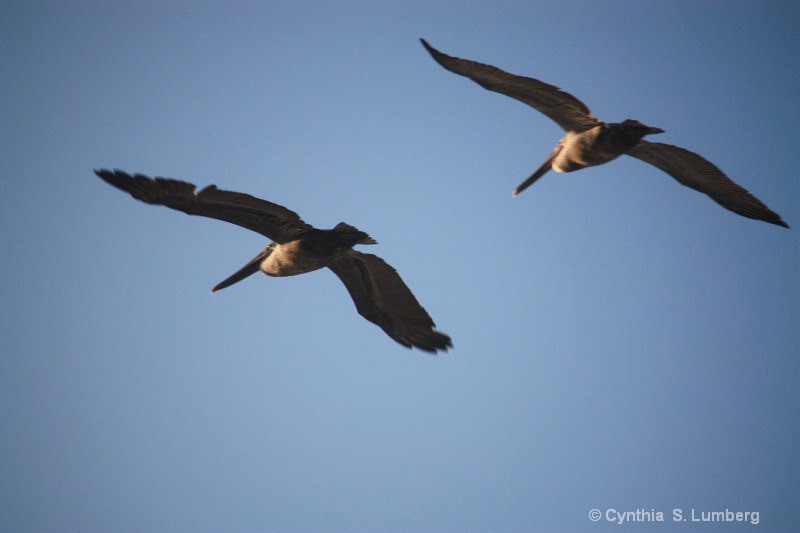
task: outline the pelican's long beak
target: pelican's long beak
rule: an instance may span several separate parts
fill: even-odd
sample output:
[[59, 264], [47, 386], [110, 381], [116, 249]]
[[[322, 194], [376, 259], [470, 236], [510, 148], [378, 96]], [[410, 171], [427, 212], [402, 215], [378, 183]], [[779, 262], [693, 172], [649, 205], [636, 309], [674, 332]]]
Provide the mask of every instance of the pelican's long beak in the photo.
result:
[[552, 167], [552, 163], [553, 161], [563, 148], [563, 142], [559, 142], [553, 151], [534, 173], [530, 176], [513, 191], [511, 195], [515, 197], [531, 185], [537, 180], [549, 171]]
[[211, 293], [218, 291], [236, 283], [259, 271], [261, 262], [268, 256], [271, 251], [272, 250], [268, 247], [236, 272], [221, 282], [211, 289]]

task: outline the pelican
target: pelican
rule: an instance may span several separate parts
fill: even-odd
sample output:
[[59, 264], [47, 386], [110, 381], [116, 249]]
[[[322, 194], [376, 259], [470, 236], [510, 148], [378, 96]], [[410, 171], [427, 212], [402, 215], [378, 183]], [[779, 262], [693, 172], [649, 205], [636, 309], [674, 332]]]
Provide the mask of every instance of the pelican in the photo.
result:
[[104, 181], [146, 203], [165, 206], [188, 214], [213, 218], [237, 225], [265, 236], [274, 241], [242, 268], [211, 289], [212, 293], [234, 284], [259, 271], [269, 276], [280, 277], [302, 274], [327, 267], [342, 281], [353, 300], [358, 313], [381, 328], [395, 341], [408, 348], [414, 347], [432, 353], [452, 347], [450, 337], [434, 329], [435, 324], [394, 269], [377, 256], [353, 250], [356, 244], [378, 244], [369, 235], [343, 222], [330, 230], [316, 229], [306, 223], [294, 212], [282, 206], [242, 193], [221, 190], [212, 185], [195, 194], [196, 186], [186, 182], [158, 177], [154, 178], [139, 174], [131, 175], [119, 170], [99, 169], [94, 172]]
[[557, 123], [567, 133], [540, 167], [513, 191], [513, 196], [517, 196], [551, 169], [557, 172], [569, 172], [606, 163], [626, 154], [651, 164], [665, 172], [682, 184], [707, 195], [723, 207], [742, 216], [789, 228], [780, 216], [743, 188], [736, 184], [711, 162], [688, 150], [667, 144], [644, 141], [644, 136], [664, 133], [662, 129], [648, 126], [636, 120], [626, 120], [621, 123], [606, 123], [594, 117], [587, 106], [578, 99], [556, 87], [534, 79], [511, 74], [492, 66], [447, 55], [433, 48], [423, 39], [419, 39], [437, 63], [449, 71], [467, 77], [487, 89], [513, 98], [532, 107]]

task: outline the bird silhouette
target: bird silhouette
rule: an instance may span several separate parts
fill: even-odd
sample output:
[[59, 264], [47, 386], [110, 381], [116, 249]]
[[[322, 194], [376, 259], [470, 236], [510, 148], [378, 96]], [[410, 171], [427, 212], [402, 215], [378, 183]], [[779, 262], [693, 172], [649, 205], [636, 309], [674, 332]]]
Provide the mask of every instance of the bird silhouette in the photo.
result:
[[436, 325], [394, 269], [377, 256], [353, 250], [353, 246], [360, 244], [378, 244], [369, 235], [343, 222], [329, 230], [316, 229], [306, 223], [294, 212], [282, 206], [242, 193], [220, 190], [212, 185], [195, 194], [196, 186], [182, 181], [102, 169], [94, 171], [104, 181], [146, 203], [165, 206], [188, 214], [207, 217], [231, 223], [263, 235], [274, 241], [242, 268], [215, 286], [211, 292], [223, 289], [259, 271], [269, 276], [280, 277], [302, 274], [327, 267], [335, 273], [347, 288], [359, 314], [382, 329], [393, 339], [402, 345], [434, 353], [452, 346], [450, 337], [434, 329]]
[[665, 132], [661, 129], [648, 126], [638, 121], [629, 119], [619, 123], [606, 123], [594, 117], [587, 106], [578, 99], [556, 87], [532, 78], [514, 75], [492, 66], [447, 55], [433, 48], [423, 39], [419, 39], [436, 62], [449, 71], [471, 79], [486, 89], [511, 97], [532, 107], [557, 123], [567, 133], [540, 167], [511, 193], [516, 196], [527, 188], [551, 169], [557, 172], [569, 172], [606, 163], [624, 154], [631, 156], [651, 164], [665, 172], [682, 184], [707, 195], [723, 207], [740, 215], [789, 228], [780, 216], [746, 190], [729, 179], [719, 168], [696, 153], [672, 145], [645, 141], [642, 137]]

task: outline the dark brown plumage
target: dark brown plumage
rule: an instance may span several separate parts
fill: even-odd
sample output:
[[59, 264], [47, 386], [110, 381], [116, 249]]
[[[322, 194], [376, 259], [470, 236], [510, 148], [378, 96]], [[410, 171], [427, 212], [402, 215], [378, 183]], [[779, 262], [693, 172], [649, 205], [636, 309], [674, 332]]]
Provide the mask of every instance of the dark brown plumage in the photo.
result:
[[567, 133], [543, 164], [512, 193], [515, 197], [551, 169], [560, 172], [569, 172], [606, 163], [624, 154], [631, 156], [651, 164], [670, 175], [680, 183], [705, 194], [725, 208], [740, 215], [785, 227], [790, 227], [779, 216], [746, 190], [735, 183], [713, 164], [693, 152], [668, 144], [647, 142], [641, 139], [647, 135], [663, 133], [662, 129], [649, 127], [635, 120], [626, 120], [620, 124], [606, 123], [594, 117], [587, 106], [573, 96], [556, 87], [531, 78], [510, 74], [492, 66], [447, 55], [432, 47], [422, 38], [422, 44], [436, 61], [447, 70], [471, 79], [486, 89], [511, 97], [528, 105], [544, 114], [558, 124]]
[[161, 205], [192, 215], [208, 217], [232, 223], [265, 236], [273, 241], [270, 245], [237, 272], [213, 288], [212, 292], [225, 288], [260, 270], [269, 276], [278, 277], [296, 275], [327, 267], [341, 279], [351, 296], [360, 315], [380, 327], [392, 338], [400, 344], [434, 353], [452, 346], [450, 337], [434, 329], [436, 325], [394, 269], [377, 256], [352, 250], [356, 244], [377, 244], [369, 235], [341, 222], [333, 230], [319, 230], [303, 222], [296, 213], [284, 207], [246, 194], [221, 190], [212, 185], [195, 194], [196, 186], [182, 181], [162, 178], [152, 178], [139, 174], [133, 176], [118, 170], [111, 171], [102, 169], [94, 172], [103, 180], [137, 199], [150, 204]]

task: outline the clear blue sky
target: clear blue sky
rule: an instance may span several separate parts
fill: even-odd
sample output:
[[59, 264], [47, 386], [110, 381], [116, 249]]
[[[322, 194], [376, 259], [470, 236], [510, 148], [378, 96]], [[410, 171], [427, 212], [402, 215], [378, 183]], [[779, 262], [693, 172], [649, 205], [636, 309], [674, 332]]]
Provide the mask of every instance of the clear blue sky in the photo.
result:
[[[759, 531], [789, 531], [800, 526], [800, 294], [798, 100], [800, 8], [796, 2], [284, 2], [5, 2], [0, 5], [0, 244], [3, 248], [0, 341], [0, 531], [618, 531], [606, 518], [608, 511], [662, 511], [667, 521], [658, 531], [702, 531], [704, 524], [672, 521], [672, 512], [759, 511]], [[267, 245], [263, 237], [234, 226], [143, 204], [105, 184], [91, 172], [98, 167], [118, 168], [245, 192], [288, 206], [318, 228], [348, 221], [380, 242], [371, 249], [396, 268], [456, 348], [438, 357], [404, 349], [358, 315], [342, 284], [327, 270], [284, 280], [259, 275], [211, 296], [208, 291]], [[688, 148], [710, 159], [795, 227], [788, 230], [735, 215], [633, 157], [568, 175], [550, 173], [516, 199], [509, 194], [549, 153], [563, 132], [536, 111], [441, 69], [417, 42], [421, 36], [446, 53], [491, 64], [563, 87], [608, 122], [634, 118], [667, 131], [657, 140]], [[604, 514], [597, 524], [588, 519], [591, 508]]]

